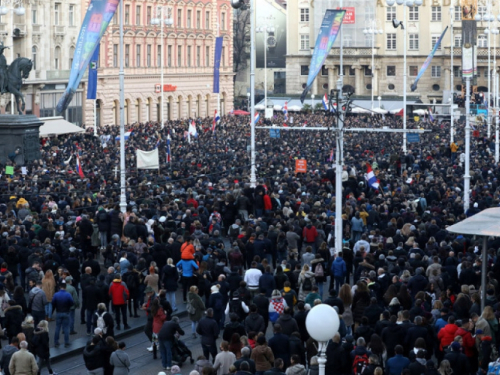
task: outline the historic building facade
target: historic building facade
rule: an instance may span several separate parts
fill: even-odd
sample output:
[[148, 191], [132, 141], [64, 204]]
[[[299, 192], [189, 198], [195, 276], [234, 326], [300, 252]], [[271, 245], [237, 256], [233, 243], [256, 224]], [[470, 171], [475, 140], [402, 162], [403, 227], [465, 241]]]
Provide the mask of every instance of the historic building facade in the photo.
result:
[[[374, 96], [402, 96], [404, 67], [403, 60], [403, 30], [393, 28], [392, 19], [401, 20], [407, 29], [407, 95], [421, 97], [424, 103], [436, 99], [439, 103], [445, 90], [450, 90], [451, 68], [450, 45], [454, 46], [453, 77], [453, 91], [462, 91], [461, 66], [461, 18], [459, 2], [455, 0], [423, 0], [423, 4], [418, 7], [396, 6], [389, 7], [384, 0], [344, 0], [343, 4], [351, 7], [349, 20], [344, 26], [343, 39], [344, 43], [343, 66], [344, 85], [351, 85], [354, 89], [356, 95], [371, 96], [372, 84], [371, 72], [372, 60], [372, 34], [363, 32], [365, 29], [383, 31], [374, 35], [374, 53], [375, 67], [373, 81]], [[287, 7], [288, 24], [295, 23], [297, 27], [288, 29], [287, 78], [287, 93], [294, 93], [302, 90], [307, 80], [308, 68], [321, 21], [326, 9], [336, 9], [339, 5], [339, 1], [327, 0], [323, 1], [300, 0], [293, 2], [289, 1]], [[322, 95], [335, 87], [339, 74], [340, 59], [339, 54], [339, 36], [313, 86], [312, 94]], [[479, 91], [486, 91], [488, 71], [488, 34], [483, 31], [488, 27], [488, 22], [478, 22], [478, 78], [477, 83]], [[449, 28], [427, 71], [419, 81], [417, 90], [412, 93], [410, 88], [420, 68], [437, 41], [442, 31], [453, 22], [453, 35]], [[493, 73], [494, 36], [491, 33], [491, 68]], [[492, 7], [492, 15], [500, 14], [500, 5], [496, 1]], [[486, 14], [486, 4], [479, 0], [478, 13]], [[497, 48], [496, 52], [500, 59], [500, 38], [496, 38]]]
[[[171, 1], [136, 0], [132, 1], [124, 1], [124, 55], [125, 77], [125, 124], [137, 122], [161, 120], [161, 75], [162, 39], [163, 37], [164, 113], [165, 119], [180, 119], [211, 116], [217, 107], [217, 94], [213, 94], [214, 49], [216, 35], [223, 36], [223, 44], [220, 67], [220, 99], [221, 113], [228, 113], [233, 107], [232, 36], [232, 10], [229, 0]], [[96, 115], [98, 125], [119, 124], [119, 16], [118, 11], [102, 40], [100, 46]], [[85, 100], [85, 124], [94, 124], [94, 106], [91, 100]], [[152, 25], [152, 19], [161, 17], [159, 7], [163, 7], [164, 18], [170, 18], [173, 22], [172, 26], [163, 26], [163, 33], [160, 25]]]

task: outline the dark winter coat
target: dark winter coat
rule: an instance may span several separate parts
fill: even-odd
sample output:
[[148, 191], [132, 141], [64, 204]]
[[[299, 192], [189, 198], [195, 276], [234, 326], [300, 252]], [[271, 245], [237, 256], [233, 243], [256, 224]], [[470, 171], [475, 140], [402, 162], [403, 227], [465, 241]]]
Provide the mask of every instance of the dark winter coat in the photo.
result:
[[49, 333], [45, 330], [39, 329], [41, 328], [36, 328], [31, 343], [34, 348], [34, 352], [38, 358], [48, 359], [50, 356], [49, 337]]
[[15, 336], [22, 331], [22, 325], [24, 317], [21, 306], [17, 305], [8, 307], [5, 311], [5, 316], [4, 325], [7, 331], [7, 336], [10, 338]]
[[257, 312], [253, 313], [251, 313], [246, 317], [245, 322], [245, 328], [247, 333], [252, 332], [252, 331], [257, 333], [262, 332], [266, 332], [265, 322], [263, 317]]
[[178, 272], [176, 267], [167, 264], [163, 269], [162, 274], [162, 280], [163, 288], [167, 290], [167, 292], [174, 292], [177, 290], [178, 286], [178, 279], [179, 277]]

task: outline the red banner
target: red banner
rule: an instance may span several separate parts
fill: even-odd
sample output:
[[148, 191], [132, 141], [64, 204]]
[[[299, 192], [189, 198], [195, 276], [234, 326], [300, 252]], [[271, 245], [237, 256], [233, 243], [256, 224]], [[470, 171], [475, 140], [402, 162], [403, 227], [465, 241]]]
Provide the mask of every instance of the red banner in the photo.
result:
[[355, 24], [355, 7], [343, 7], [341, 8], [336, 8], [339, 9], [346, 10], [346, 12], [343, 20], [343, 24]]

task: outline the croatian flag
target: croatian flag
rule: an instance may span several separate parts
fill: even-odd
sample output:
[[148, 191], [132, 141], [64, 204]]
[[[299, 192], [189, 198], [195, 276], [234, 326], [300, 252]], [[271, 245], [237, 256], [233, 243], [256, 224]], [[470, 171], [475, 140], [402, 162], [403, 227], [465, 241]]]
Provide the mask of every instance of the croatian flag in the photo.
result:
[[375, 175], [370, 164], [368, 163], [366, 163], [367, 171], [365, 178], [367, 181], [370, 187], [377, 189], [379, 188], [379, 181]]
[[220, 120], [220, 116], [218, 114], [217, 110], [215, 110], [214, 117], [212, 125], [212, 131], [215, 132], [216, 125]]
[[327, 110], [328, 112], [328, 101], [327, 94], [325, 93], [323, 98], [322, 101], [323, 106], [326, 112]]
[[283, 107], [284, 119], [285, 122], [289, 121], [288, 120], [288, 112], [287, 103], [285, 100], [285, 103]]
[[258, 123], [260, 119], [260, 115], [258, 111], [257, 113], [256, 111], [254, 119], [254, 124], [257, 124]]
[[198, 136], [196, 127], [194, 121], [191, 121], [189, 125], [188, 132], [188, 142], [191, 143], [191, 135], [195, 137], [196, 138]]
[[434, 122], [434, 118], [433, 118], [431, 109], [430, 108], [428, 109], [429, 117], [430, 121], [433, 122]]
[[170, 144], [171, 140], [170, 135], [169, 133], [167, 136], [167, 147], [166, 162], [169, 163], [171, 162], [171, 149]]
[[85, 178], [80, 161], [79, 154], [77, 151], [76, 156], [76, 170], [79, 175], [82, 179]]

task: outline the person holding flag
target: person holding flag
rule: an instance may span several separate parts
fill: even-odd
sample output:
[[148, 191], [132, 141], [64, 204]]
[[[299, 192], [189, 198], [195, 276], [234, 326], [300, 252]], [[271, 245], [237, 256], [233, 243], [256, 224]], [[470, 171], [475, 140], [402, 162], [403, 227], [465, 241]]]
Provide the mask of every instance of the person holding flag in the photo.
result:
[[288, 122], [288, 114], [287, 101], [285, 101], [285, 103], [282, 110], [283, 110], [284, 116], [284, 122]]
[[166, 143], [167, 147], [166, 156], [166, 163], [170, 163], [171, 161], [171, 142], [170, 131], [167, 136], [167, 139]]
[[365, 178], [367, 181], [369, 186], [376, 190], [379, 189], [380, 182], [375, 175], [370, 164], [368, 163], [366, 163], [367, 171]]
[[216, 124], [220, 121], [220, 117], [217, 110], [215, 110], [214, 116], [212, 124], [212, 132], [215, 133]]

